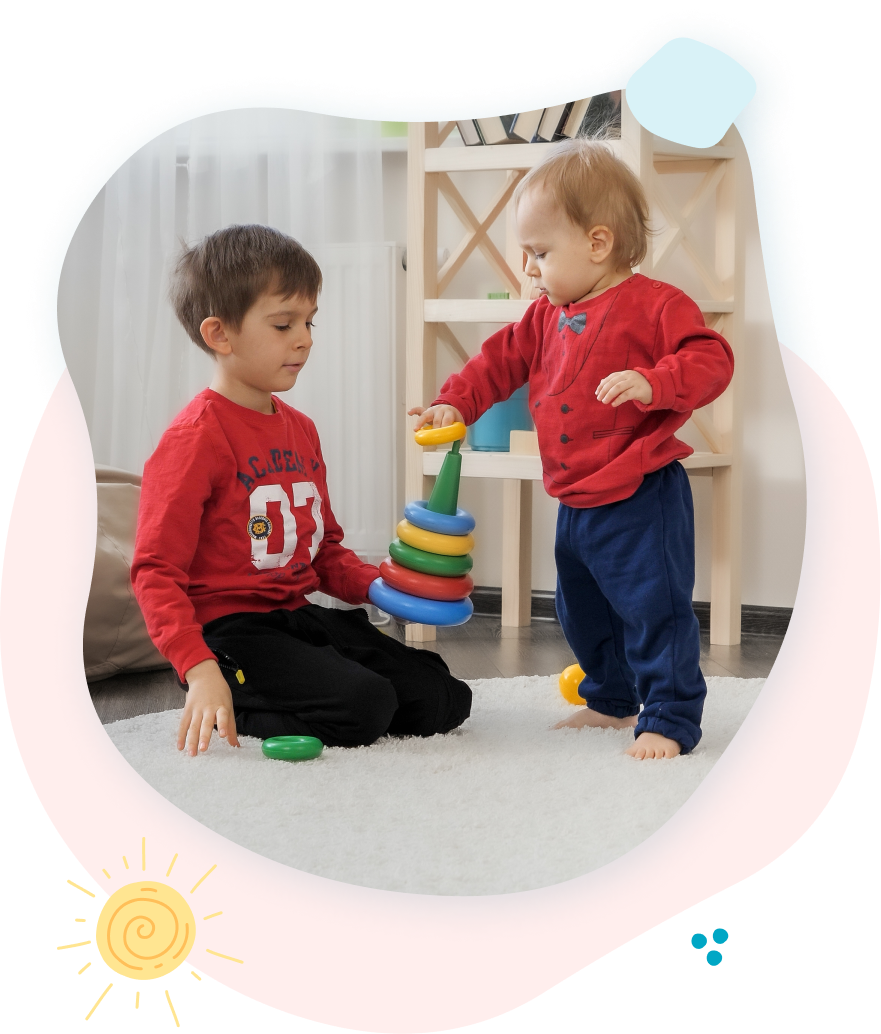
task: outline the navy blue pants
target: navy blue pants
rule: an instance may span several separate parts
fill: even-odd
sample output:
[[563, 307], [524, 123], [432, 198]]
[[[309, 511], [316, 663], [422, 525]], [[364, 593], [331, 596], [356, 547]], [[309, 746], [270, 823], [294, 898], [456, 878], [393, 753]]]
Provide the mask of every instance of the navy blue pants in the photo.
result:
[[577, 509], [560, 504], [555, 549], [557, 573], [556, 609], [567, 640], [586, 675], [578, 690], [592, 710], [619, 718], [640, 714], [635, 736], [650, 730], [677, 741], [685, 754], [697, 745], [706, 686], [699, 667], [699, 625], [691, 604], [694, 582], [694, 523], [692, 495], [685, 470], [678, 461], [646, 476], [640, 488], [628, 499], [592, 508]]

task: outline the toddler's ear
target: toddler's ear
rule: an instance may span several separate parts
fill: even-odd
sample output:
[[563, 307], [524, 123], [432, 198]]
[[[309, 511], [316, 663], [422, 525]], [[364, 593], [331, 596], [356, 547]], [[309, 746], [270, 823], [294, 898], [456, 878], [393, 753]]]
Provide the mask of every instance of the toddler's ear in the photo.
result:
[[598, 225], [591, 228], [587, 233], [591, 248], [591, 260], [597, 262], [603, 262], [611, 255], [614, 247], [614, 235], [610, 228], [604, 225]]
[[228, 355], [231, 351], [231, 344], [227, 336], [223, 322], [217, 316], [211, 316], [202, 321], [200, 328], [201, 335], [207, 346], [219, 355]]

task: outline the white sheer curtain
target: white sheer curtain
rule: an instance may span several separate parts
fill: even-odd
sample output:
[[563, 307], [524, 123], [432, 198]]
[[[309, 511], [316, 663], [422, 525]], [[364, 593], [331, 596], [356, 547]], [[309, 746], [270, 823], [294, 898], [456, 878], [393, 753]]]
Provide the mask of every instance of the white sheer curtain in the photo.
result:
[[86, 416], [96, 461], [139, 472], [170, 420], [211, 379], [212, 361], [187, 338], [167, 302], [167, 276], [182, 240], [190, 242], [231, 223], [266, 223], [294, 236], [315, 255], [325, 275], [312, 357], [289, 401], [316, 420], [329, 470], [332, 500], [351, 547], [368, 554], [383, 554], [394, 524], [395, 462], [395, 248], [383, 243], [382, 172], [379, 124], [284, 110], [251, 109], [217, 113], [180, 125], [150, 142], [127, 161], [105, 186], [83, 219], [68, 252], [59, 289], [59, 329], [64, 354]]

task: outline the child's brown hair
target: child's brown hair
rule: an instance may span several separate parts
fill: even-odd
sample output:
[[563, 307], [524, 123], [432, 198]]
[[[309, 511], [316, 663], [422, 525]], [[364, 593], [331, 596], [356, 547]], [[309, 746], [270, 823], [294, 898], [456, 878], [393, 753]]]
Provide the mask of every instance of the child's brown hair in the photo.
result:
[[575, 138], [562, 143], [528, 173], [518, 185], [513, 196], [515, 209], [526, 190], [544, 188], [572, 223], [588, 231], [596, 225], [607, 225], [614, 235], [613, 258], [630, 267], [637, 265], [645, 258], [649, 233], [649, 208], [641, 183], [625, 162], [613, 154], [607, 145], [599, 141]]
[[215, 232], [191, 247], [185, 245], [178, 258], [170, 282], [170, 297], [178, 319], [194, 342], [208, 354], [215, 355], [202, 338], [200, 327], [204, 319], [214, 315], [238, 331], [247, 312], [262, 293], [270, 289], [284, 297], [298, 296], [309, 300], [317, 299], [322, 283], [321, 271], [312, 255], [293, 238], [271, 227], [253, 224], [231, 226]]

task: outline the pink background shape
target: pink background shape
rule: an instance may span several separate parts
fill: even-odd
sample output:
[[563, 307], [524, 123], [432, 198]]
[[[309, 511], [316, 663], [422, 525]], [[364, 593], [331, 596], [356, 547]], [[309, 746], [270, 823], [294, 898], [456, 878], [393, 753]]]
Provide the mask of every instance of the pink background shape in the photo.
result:
[[[35, 436], [19, 486], [11, 519], [0, 601], [0, 640], [10, 715], [21, 754], [37, 793], [61, 836], [99, 885], [109, 892], [133, 877], [122, 871], [121, 854], [137, 865], [146, 835], [149, 878], [162, 879], [173, 854], [180, 854], [169, 882], [185, 891], [213, 864], [219, 866], [192, 897], [197, 917], [223, 908], [224, 917], [199, 924], [192, 959], [204, 972], [246, 995], [308, 1019], [364, 1031], [409, 1032], [443, 1030], [480, 1021], [519, 1006], [633, 937], [765, 866], [799, 838], [828, 802], [850, 758], [865, 708], [874, 655], [879, 603], [879, 544], [875, 497], [865, 453], [844, 410], [816, 374], [793, 353], [782, 351], [802, 430], [808, 482], [807, 559], [788, 635], [764, 690], [729, 748], [699, 789], [664, 827], [637, 848], [602, 869], [557, 886], [520, 894], [460, 898], [399, 894], [346, 885], [293, 870], [232, 844], [172, 806], [131, 769], [106, 736], [91, 704], [83, 672], [80, 629], [90, 580], [95, 533], [95, 499], [92, 458], [82, 413], [68, 375], [61, 379]], [[824, 724], [824, 752], [796, 753], [786, 745], [815, 732], [816, 715], [825, 711], [834, 692], [836, 721]], [[206, 947], [246, 960], [242, 967], [205, 953]]]

